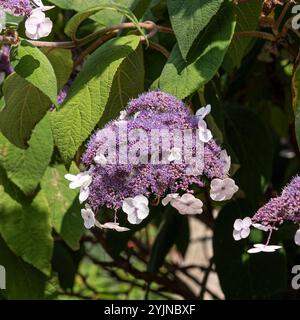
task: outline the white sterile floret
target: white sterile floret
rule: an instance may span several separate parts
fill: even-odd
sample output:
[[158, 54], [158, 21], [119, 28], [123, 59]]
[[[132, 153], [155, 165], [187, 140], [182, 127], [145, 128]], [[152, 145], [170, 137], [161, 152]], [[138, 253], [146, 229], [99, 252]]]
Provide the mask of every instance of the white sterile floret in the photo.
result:
[[95, 224], [98, 228], [112, 230], [119, 232], [125, 232], [130, 230], [129, 228], [123, 227], [118, 224], [120, 223], [112, 222], [108, 222], [104, 224], [100, 224], [97, 220]]
[[87, 200], [89, 196], [89, 191], [90, 193], [89, 187], [92, 182], [92, 178], [87, 171], [86, 172], [82, 172], [76, 175], [68, 174], [65, 175], [65, 180], [66, 178], [69, 182], [70, 180], [69, 188], [72, 189], [80, 188], [79, 200], [80, 202], [81, 203]]
[[247, 217], [243, 219], [236, 219], [233, 226], [234, 228], [233, 232], [233, 236], [234, 240], [238, 241], [240, 240], [248, 237], [250, 233], [250, 227], [252, 224], [251, 218], [249, 217]]
[[283, 247], [275, 245], [258, 244], [254, 244], [254, 247], [248, 250], [247, 252], [251, 254], [263, 252], [274, 252], [279, 249]]
[[211, 111], [211, 105], [209, 104], [206, 106], [201, 108], [196, 112], [196, 116], [201, 118], [204, 119]]
[[222, 150], [220, 156], [220, 160], [224, 162], [224, 176], [227, 176], [230, 170], [231, 164], [231, 158], [228, 154], [226, 150]]
[[217, 178], [216, 178], [211, 181], [210, 197], [215, 201], [223, 201], [231, 199], [232, 197], [238, 190], [239, 189], [234, 180], [230, 178], [221, 179]]
[[179, 197], [179, 194], [177, 193], [171, 193], [173, 194], [169, 194], [161, 201], [163, 206], [166, 206], [167, 205], [175, 199]]
[[149, 202], [147, 198], [143, 195], [138, 195], [133, 198], [129, 197], [129, 198], [124, 199], [122, 207], [123, 211], [127, 214], [129, 223], [134, 224], [138, 224], [142, 222], [149, 214], [149, 209], [148, 204]]
[[198, 122], [198, 129], [200, 142], [201, 141], [205, 143], [209, 142], [213, 137], [211, 132], [207, 127], [207, 126], [206, 122], [202, 119], [201, 118]]
[[28, 38], [36, 40], [47, 36], [51, 33], [53, 25], [52, 21], [48, 18], [42, 10], [42, 9], [39, 8], [34, 10], [30, 16], [26, 21], [25, 23], [26, 35]]
[[84, 209], [81, 209], [81, 215], [84, 221], [84, 225], [86, 229], [90, 229], [95, 226], [96, 220], [95, 215], [91, 208], [87, 203]]
[[188, 215], [201, 214], [203, 211], [202, 206], [203, 208], [203, 204], [201, 200], [194, 197], [192, 194], [186, 193], [180, 197], [176, 197], [176, 198], [170, 201], [171, 206], [178, 210], [179, 213], [183, 215]]

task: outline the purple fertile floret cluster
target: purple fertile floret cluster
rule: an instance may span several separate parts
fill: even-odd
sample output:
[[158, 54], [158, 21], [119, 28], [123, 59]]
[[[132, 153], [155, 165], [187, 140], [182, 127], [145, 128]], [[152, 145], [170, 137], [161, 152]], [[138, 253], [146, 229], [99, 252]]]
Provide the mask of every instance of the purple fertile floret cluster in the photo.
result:
[[1, 7], [8, 11], [17, 16], [28, 16], [31, 14], [32, 10], [32, 8], [30, 0], [0, 0], [0, 7]]
[[285, 221], [291, 221], [297, 224], [300, 224], [300, 176], [295, 176], [291, 181], [283, 190], [280, 196], [273, 198], [261, 208], [257, 212], [252, 219], [254, 223], [257, 222], [262, 224], [265, 226], [275, 227], [273, 226], [280, 224]]
[[[193, 193], [192, 186], [204, 187], [204, 177], [211, 179], [224, 177], [225, 167], [225, 162], [220, 159], [221, 153], [221, 148], [213, 139], [204, 145], [204, 166], [203, 173], [194, 175], [186, 174], [187, 167], [191, 164], [171, 162], [154, 165], [150, 163], [128, 164], [108, 164], [104, 166], [94, 163], [94, 158], [103, 143], [111, 138], [113, 143], [114, 137], [106, 135], [104, 140], [102, 132], [108, 129], [112, 132], [117, 132], [120, 122], [126, 123], [128, 135], [136, 129], [143, 129], [147, 134], [146, 139], [148, 144], [150, 139], [150, 132], [154, 129], [162, 130], [166, 129], [170, 133], [170, 147], [174, 148], [176, 140], [175, 132], [190, 129], [193, 133], [198, 127], [198, 118], [191, 113], [185, 104], [173, 96], [160, 91], [153, 91], [144, 94], [130, 101], [126, 109], [126, 115], [124, 119], [119, 119], [109, 122], [103, 130], [98, 130], [91, 138], [82, 159], [83, 164], [87, 167], [92, 178], [92, 183], [90, 187], [90, 195], [88, 201], [93, 209], [103, 206], [116, 210], [120, 208], [124, 199], [130, 197], [134, 197], [141, 194], [147, 197], [152, 196], [159, 198], [167, 193], [186, 192]], [[145, 157], [149, 160], [154, 152], [150, 148]], [[117, 155], [120, 156], [120, 140], [117, 139]], [[128, 141], [128, 149], [134, 146], [134, 142]], [[160, 160], [164, 151], [160, 149]]]

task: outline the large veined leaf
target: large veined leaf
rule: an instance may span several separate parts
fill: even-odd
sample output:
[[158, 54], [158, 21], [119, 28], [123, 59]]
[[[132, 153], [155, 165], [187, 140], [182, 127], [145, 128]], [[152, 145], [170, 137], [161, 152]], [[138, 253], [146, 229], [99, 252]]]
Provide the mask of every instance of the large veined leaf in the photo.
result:
[[41, 187], [47, 201], [52, 216], [50, 216], [52, 225], [65, 242], [74, 250], [79, 249], [79, 241], [84, 232], [83, 221], [80, 215], [80, 207], [77, 198], [78, 194], [78, 190], [69, 189], [68, 182], [63, 176], [68, 172], [63, 165], [56, 165], [58, 166], [48, 168], [41, 183]]
[[213, 18], [205, 29], [200, 34], [193, 45], [186, 62], [182, 56], [178, 44], [175, 45], [171, 53], [171, 55], [158, 80], [158, 84], [159, 88], [182, 99], [194, 92], [209, 81], [215, 75], [222, 63], [224, 56], [233, 36], [235, 21], [233, 11], [232, 4], [227, 3], [222, 6], [217, 15]]
[[29, 147], [25, 150], [20, 149], [11, 144], [7, 139], [0, 134], [0, 163], [6, 171], [8, 178], [16, 184], [25, 194], [29, 195], [34, 193], [39, 183], [42, 178], [49, 163], [50, 162], [53, 150], [53, 140], [52, 133], [48, 117], [45, 117], [38, 125], [35, 129], [29, 142]]
[[[251, 0], [253, 1], [248, 1], [235, 6], [234, 8], [236, 15], [236, 27], [235, 32], [242, 32], [253, 31], [257, 29], [259, 22], [259, 18], [262, 6], [262, 0]], [[240, 66], [242, 59], [249, 49], [254, 41], [250, 38], [244, 37], [235, 37], [231, 43], [231, 44], [224, 59], [223, 65], [226, 70], [230, 71], [234, 68]]]
[[211, 19], [217, 12], [222, 4], [223, 0], [217, 0], [213, 1], [209, 0], [201, 0], [203, 1], [195, 0], [186, 1], [184, 0], [168, 0], [168, 9], [173, 29], [178, 42], [179, 47], [182, 57], [186, 59], [189, 51], [200, 32], [204, 29]]
[[51, 64], [47, 58], [42, 52], [42, 51], [35, 47], [25, 40], [22, 40], [15, 53], [15, 59], [13, 62], [15, 72], [30, 83], [37, 88], [48, 97], [54, 103], [56, 103], [57, 91], [57, 83], [55, 73]]
[[28, 264], [14, 254], [7, 246], [3, 239], [0, 236], [0, 264], [5, 268], [6, 272], [6, 290], [0, 290], [0, 298], [2, 295], [5, 299], [14, 300], [33, 300], [40, 299], [44, 298], [44, 292], [46, 281], [46, 276], [36, 269], [29, 264]]
[[27, 142], [30, 138], [32, 131], [36, 125], [43, 117], [50, 107], [51, 103], [48, 97], [43, 94], [40, 90], [27, 81], [22, 78], [18, 74], [14, 73], [7, 78], [4, 83], [3, 89], [5, 101], [5, 106], [0, 113], [0, 128], [3, 135], [11, 142], [20, 148], [25, 148], [29, 146]]
[[61, 154], [65, 160], [72, 158], [81, 144], [89, 135], [100, 119], [110, 98], [112, 86], [117, 70], [126, 57], [128, 57], [138, 46], [140, 39], [138, 36], [132, 35], [111, 40], [95, 51], [88, 59], [75, 81], [69, 94], [69, 98], [63, 107], [59, 111], [52, 114], [51, 121], [55, 142], [59, 149]]
[[52, 65], [53, 68], [56, 76], [58, 89], [59, 91], [66, 84], [69, 79], [73, 69], [73, 63], [72, 54], [71, 50], [56, 48], [57, 49], [49, 48], [43, 50], [44, 54], [45, 54]]
[[3, 187], [0, 185], [0, 233], [8, 246], [14, 253], [28, 263], [31, 264], [45, 274], [50, 276], [53, 241], [51, 234], [50, 216], [48, 211], [47, 204], [42, 194], [38, 195], [30, 206], [22, 206], [10, 198], [10, 196], [5, 193]]
[[112, 86], [109, 101], [108, 101], [104, 112], [102, 116], [100, 125], [105, 124], [112, 119], [116, 118], [119, 114], [120, 110], [125, 108], [129, 100], [136, 97], [140, 93], [144, 92], [144, 80], [145, 76], [144, 67], [143, 54], [143, 50], [140, 44], [139, 47], [124, 60], [118, 69], [115, 76]]

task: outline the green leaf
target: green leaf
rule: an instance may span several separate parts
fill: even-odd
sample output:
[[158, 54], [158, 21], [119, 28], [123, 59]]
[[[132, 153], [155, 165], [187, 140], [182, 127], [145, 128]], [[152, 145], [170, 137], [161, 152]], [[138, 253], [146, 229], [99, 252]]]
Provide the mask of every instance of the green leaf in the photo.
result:
[[47, 204], [42, 194], [38, 195], [30, 206], [22, 206], [10, 198], [4, 191], [3, 187], [0, 185], [0, 233], [8, 246], [14, 253], [28, 263], [31, 264], [46, 275], [50, 275], [53, 244], [53, 240], [51, 234], [51, 229], [49, 213], [47, 209]]
[[129, 100], [136, 97], [144, 91], [144, 80], [145, 76], [143, 56], [143, 50], [140, 44], [137, 49], [128, 56], [122, 63], [118, 69], [115, 75], [112, 85], [110, 93], [110, 97], [100, 121], [100, 126], [105, 124], [112, 119], [118, 117], [121, 110], [125, 108]]
[[[259, 18], [262, 7], [262, 0], [252, 0], [234, 6], [235, 11], [236, 15], [236, 27], [235, 32], [240, 32], [255, 31], [259, 24]], [[243, 37], [234, 37], [224, 59], [223, 66], [228, 72], [232, 71], [235, 67], [239, 67], [243, 58], [250, 48], [253, 41], [251, 38]]]
[[222, 4], [223, 0], [217, 0], [213, 1], [209, 0], [192, 0], [188, 1], [184, 0], [168, 0], [168, 9], [172, 26], [176, 36], [181, 54], [184, 60], [186, 60], [189, 51], [200, 32], [204, 29], [211, 19], [217, 12]]
[[62, 238], [73, 250], [77, 250], [79, 247], [79, 242], [85, 231], [83, 225], [83, 221], [80, 215], [80, 207], [78, 201], [77, 202], [78, 191], [70, 189], [68, 186], [68, 182], [63, 176], [68, 173], [63, 165], [56, 165], [58, 166], [48, 168], [41, 183], [41, 187], [47, 201], [51, 214], [51, 223], [54, 228]]
[[30, 265], [25, 262], [20, 258], [15, 255], [8, 247], [2, 238], [0, 236], [0, 265], [4, 266], [6, 270], [6, 290], [1, 290], [0, 295], [4, 294], [3, 295], [6, 299], [11, 300], [33, 300], [42, 299], [44, 296], [44, 292], [46, 281], [46, 277], [39, 271]]
[[224, 56], [233, 36], [235, 22], [233, 13], [232, 4], [226, 3], [213, 18], [208, 25], [200, 34], [196, 40], [189, 54], [187, 61], [182, 58], [178, 44], [175, 45], [171, 53], [171, 55], [159, 79], [158, 84], [160, 89], [176, 96], [180, 99], [183, 99], [198, 89], [209, 81], [217, 72], [222, 63]]
[[[99, 0], [91, 0], [87, 1], [77, 0], [51, 0], [50, 2], [61, 8], [68, 10], [74, 10], [80, 12], [99, 6]], [[106, 26], [114, 24], [119, 23], [122, 19], [123, 14], [122, 13], [110, 10], [103, 10], [90, 17], [94, 21], [101, 25]], [[136, 9], [136, 3], [140, 1], [130, 0], [118, 0], [117, 3], [129, 9]], [[111, 5], [115, 4], [112, 0], [101, 0], [101, 5]]]
[[28, 147], [27, 141], [29, 140], [33, 129], [38, 122], [42, 119], [50, 107], [51, 103], [48, 97], [44, 95], [41, 91], [15, 73], [7, 78], [4, 83], [3, 90], [6, 104], [4, 108], [0, 113], [0, 125], [1, 133], [12, 143], [20, 148], [24, 148]]
[[25, 40], [22, 40], [20, 44], [17, 49], [17, 53], [14, 61], [13, 62], [15, 72], [24, 79], [38, 89], [48, 97], [56, 105], [57, 91], [57, 82], [56, 78], [55, 73], [51, 64], [47, 58], [42, 52], [42, 51], [35, 47]]
[[228, 142], [234, 153], [238, 158], [241, 167], [237, 172], [235, 176], [238, 185], [246, 194], [253, 205], [257, 205], [265, 189], [265, 183], [269, 181], [272, 173], [273, 151], [273, 145], [272, 138], [269, 131], [255, 114], [249, 110], [238, 108], [226, 108], [225, 119], [225, 123], [226, 135]]
[[287, 270], [287, 263], [286, 258], [282, 251], [271, 253], [263, 253], [250, 256], [246, 250], [253, 245], [246, 243], [246, 240], [234, 241], [232, 234], [235, 219], [251, 215], [252, 211], [248, 204], [244, 201], [239, 201], [230, 203], [223, 208], [215, 222], [214, 236], [213, 240], [214, 258], [216, 269], [222, 289], [225, 295], [226, 299], [238, 299], [269, 298], [276, 294], [286, 290], [287, 284], [286, 278]]
[[163, 264], [167, 255], [172, 247], [178, 239], [177, 232], [174, 232], [174, 230], [180, 230], [182, 223], [187, 218], [177, 213], [172, 207], [167, 214], [166, 220], [163, 222], [157, 235], [151, 251], [150, 259], [147, 268], [148, 272], [157, 273], [159, 269]]
[[72, 54], [71, 50], [63, 49], [56, 49], [50, 48], [52, 49], [47, 49], [43, 50], [44, 54], [45, 54], [52, 65], [53, 68], [56, 76], [57, 82], [58, 90], [62, 89], [63, 87], [68, 81], [72, 73], [73, 67], [73, 63]]
[[29, 142], [29, 147], [25, 150], [20, 149], [9, 143], [10, 142], [0, 134], [0, 163], [6, 171], [9, 179], [15, 183], [25, 194], [30, 195], [34, 193], [47, 168], [52, 156], [53, 150], [53, 140], [52, 133], [48, 117], [45, 117], [36, 127]]
[[[125, 16], [131, 21], [137, 24], [139, 22], [138, 21], [132, 12], [125, 7], [121, 5], [115, 4], [105, 4], [103, 5], [94, 7], [78, 13], [71, 18], [68, 22], [65, 28], [65, 34], [74, 39], [76, 38], [76, 34], [79, 27], [82, 23], [84, 21], [93, 15], [103, 10], [110, 10], [121, 13]], [[141, 32], [141, 30], [137, 25], [137, 27]]]
[[124, 59], [134, 52], [138, 46], [140, 38], [131, 34], [130, 36], [122, 37], [110, 40], [98, 49], [89, 57], [74, 83], [69, 93], [69, 98], [59, 112], [52, 112], [51, 123], [55, 141], [64, 160], [71, 159], [74, 155], [79, 147], [89, 135], [100, 119], [105, 109], [111, 95], [112, 85], [117, 71]]
[[295, 114], [295, 129], [298, 145], [300, 148], [300, 65], [298, 65], [293, 75], [292, 82], [292, 89], [293, 103], [293, 107]]

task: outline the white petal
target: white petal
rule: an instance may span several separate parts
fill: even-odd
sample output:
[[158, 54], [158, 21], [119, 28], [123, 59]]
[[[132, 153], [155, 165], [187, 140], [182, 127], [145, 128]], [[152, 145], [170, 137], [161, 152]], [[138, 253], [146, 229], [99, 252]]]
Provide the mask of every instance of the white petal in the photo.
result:
[[262, 252], [262, 249], [258, 248], [252, 248], [247, 251], [247, 252], [251, 254]]
[[109, 222], [102, 225], [102, 228], [107, 229], [114, 230], [119, 232], [123, 232], [131, 230], [128, 228], [119, 226], [119, 223], [115, 223]]
[[204, 129], [206, 130], [199, 130], [199, 140], [205, 143], [209, 142], [212, 138], [213, 137], [211, 131], [208, 129]]
[[234, 230], [238, 231], [242, 230], [243, 226], [243, 220], [241, 219], [236, 219], [233, 226], [234, 228]]
[[133, 198], [128, 198], [124, 199], [122, 206], [122, 210], [129, 215], [133, 214], [135, 211], [134, 203], [133, 202]]
[[220, 155], [220, 159], [225, 162], [224, 169], [224, 175], [227, 175], [229, 172], [231, 165], [231, 157], [228, 155], [226, 150], [222, 150]]
[[240, 231], [234, 230], [233, 233], [233, 237], [235, 241], [238, 241], [242, 239]]
[[196, 112], [196, 116], [201, 117], [203, 120], [211, 111], [211, 105], [209, 104], [206, 106], [201, 108]]
[[252, 225], [252, 221], [250, 217], [245, 217], [242, 221], [243, 228], [248, 228]]
[[81, 204], [82, 203], [88, 199], [89, 195], [90, 191], [89, 193], [89, 188], [81, 188], [79, 196], [79, 200]]
[[134, 224], [138, 224], [143, 220], [141, 220], [138, 218], [136, 213], [131, 213], [133, 214], [128, 214], [128, 217], [127, 218], [129, 223]]
[[75, 175], [69, 174], [67, 174], [63, 177], [66, 177], [64, 178], [70, 181], [74, 181], [77, 180], [77, 176]]
[[71, 182], [69, 185], [69, 188], [72, 189], [80, 188], [81, 186], [81, 184], [77, 181], [73, 181], [75, 182]]
[[263, 249], [266, 245], [264, 244], [254, 244], [254, 247], [257, 248]]
[[279, 249], [283, 247], [275, 245], [267, 245], [269, 246], [265, 246], [263, 249], [263, 252], [274, 252]]
[[40, 38], [46, 37], [51, 33], [53, 26], [53, 22], [48, 18], [46, 18], [40, 25], [40, 27], [38, 29], [38, 33]]
[[294, 240], [296, 245], [300, 246], [300, 229], [298, 229], [295, 235]]
[[244, 228], [246, 229], [242, 229], [241, 232], [241, 236], [243, 239], [248, 237], [250, 233], [250, 228]]
[[253, 223], [252, 226], [255, 228], [266, 232], [266, 230], [267, 232], [270, 228], [261, 224], [257, 223]]
[[142, 220], [144, 220], [149, 214], [149, 210], [148, 206], [147, 206], [143, 204], [141, 204], [139, 208], [137, 210], [137, 217]]
[[143, 204], [147, 206], [148, 206], [149, 200], [148, 202], [148, 198], [143, 195], [137, 195], [139, 196], [135, 196], [133, 200], [135, 206], [138, 206], [139, 204]]
[[38, 26], [39, 21], [38, 18], [31, 17], [27, 19], [25, 23], [26, 32], [30, 33], [31, 34], [35, 34], [37, 32]]
[[169, 194], [161, 201], [163, 206], [165, 206], [170, 203], [173, 199], [175, 199], [179, 197], [179, 194], [177, 193], [172, 193], [174, 194]]

